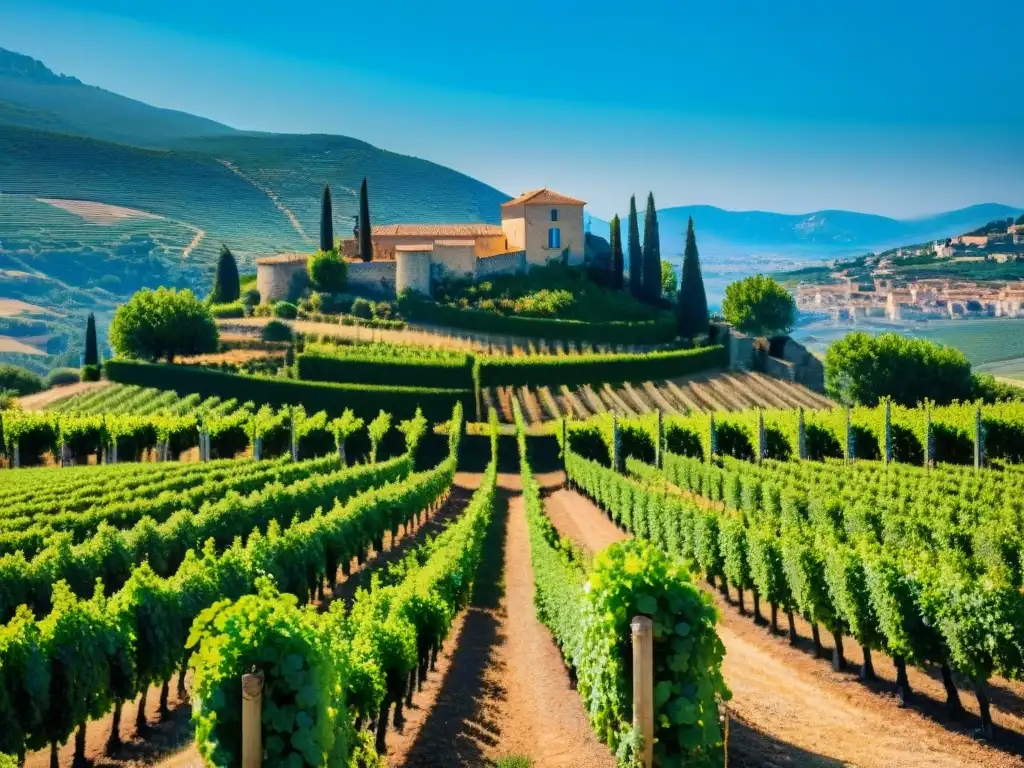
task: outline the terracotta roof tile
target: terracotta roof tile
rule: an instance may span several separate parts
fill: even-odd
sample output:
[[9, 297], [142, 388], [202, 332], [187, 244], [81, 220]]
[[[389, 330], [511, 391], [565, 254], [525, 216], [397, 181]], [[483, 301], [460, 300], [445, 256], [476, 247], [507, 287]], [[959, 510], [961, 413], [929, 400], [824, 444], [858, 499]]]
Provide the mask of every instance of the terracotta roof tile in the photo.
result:
[[523, 204], [536, 205], [578, 205], [582, 206], [586, 204], [584, 201], [569, 197], [545, 188], [541, 188], [526, 192], [517, 197], [501, 205], [507, 207]]
[[372, 237], [384, 237], [407, 236], [438, 238], [452, 238], [486, 236], [502, 236], [504, 233], [500, 225], [471, 223], [469, 224], [393, 224], [376, 226], [372, 226]]

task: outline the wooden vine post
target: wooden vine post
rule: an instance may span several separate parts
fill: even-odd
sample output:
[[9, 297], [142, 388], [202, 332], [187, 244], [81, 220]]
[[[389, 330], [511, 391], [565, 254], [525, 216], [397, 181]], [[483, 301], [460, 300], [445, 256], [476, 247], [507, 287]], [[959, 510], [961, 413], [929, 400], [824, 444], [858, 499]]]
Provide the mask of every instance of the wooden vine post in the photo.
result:
[[298, 443], [296, 438], [295, 419], [295, 412], [294, 408], [290, 410], [290, 447], [291, 459], [294, 463], [298, 461]]
[[758, 411], [758, 463], [763, 462], [767, 457], [767, 447], [766, 434], [763, 415], [763, 411], [759, 406]]
[[884, 456], [885, 464], [888, 465], [892, 463], [893, 459], [892, 427], [891, 414], [891, 401], [886, 399], [884, 411]]
[[851, 410], [848, 406], [845, 411], [845, 427], [846, 449], [846, 459], [848, 463], [853, 463], [855, 459], [855, 453], [854, 440], [851, 422]]
[[631, 625], [633, 658], [633, 722], [642, 737], [641, 765], [645, 768], [653, 768], [654, 713], [653, 657], [653, 623], [651, 618], [644, 616], [637, 616], [632, 619]]
[[976, 470], [980, 470], [984, 462], [984, 435], [981, 408], [979, 405], [975, 411], [974, 448], [974, 466]]
[[620, 473], [623, 471], [621, 451], [621, 437], [619, 429], [617, 413], [612, 410], [612, 465], [615, 472]]
[[561, 447], [562, 451], [563, 467], [563, 472], [567, 474], [567, 463], [568, 443], [567, 420], [564, 415], [561, 419], [561, 431], [562, 443]]
[[806, 430], [804, 410], [800, 406], [798, 413], [798, 455], [800, 460], [807, 460], [808, 455], [807, 451]]
[[660, 408], [656, 409], [657, 419], [657, 427], [655, 453], [655, 466], [659, 469], [663, 469], [664, 434], [664, 429], [663, 414]]
[[709, 450], [707, 459], [710, 463], [717, 452], [717, 433], [714, 413], [711, 413], [709, 419]]
[[242, 687], [242, 710], [241, 714], [242, 746], [242, 768], [260, 768], [262, 761], [262, 742], [261, 725], [263, 678], [262, 674], [246, 674], [241, 677]]
[[926, 424], [925, 429], [926, 431], [924, 464], [926, 469], [932, 468], [935, 457], [935, 437], [932, 427], [930, 403], [926, 407]]

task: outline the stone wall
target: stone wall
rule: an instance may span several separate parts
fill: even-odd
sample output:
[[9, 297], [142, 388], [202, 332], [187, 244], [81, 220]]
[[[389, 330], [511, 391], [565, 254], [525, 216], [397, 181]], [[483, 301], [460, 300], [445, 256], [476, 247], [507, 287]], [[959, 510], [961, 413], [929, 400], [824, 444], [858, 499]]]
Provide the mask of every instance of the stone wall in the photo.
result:
[[527, 267], [526, 255], [525, 251], [517, 251], [509, 253], [505, 253], [478, 259], [476, 265], [476, 277], [478, 281], [494, 275], [513, 274], [526, 271]]
[[351, 262], [347, 264], [348, 274], [348, 286], [353, 292], [374, 294], [386, 297], [394, 297], [396, 290], [396, 261]]
[[772, 377], [792, 382], [796, 382], [796, 370], [794, 365], [790, 362], [777, 358], [767, 356], [765, 359], [765, 372]]
[[306, 261], [296, 261], [281, 263], [257, 264], [257, 289], [260, 294], [260, 300], [262, 304], [266, 304], [287, 299], [291, 279], [296, 273], [304, 271], [306, 267]]
[[399, 251], [396, 255], [397, 270], [396, 277], [396, 292], [400, 294], [406, 290], [412, 290], [427, 296], [431, 295], [431, 262], [432, 252], [428, 250], [422, 251]]
[[816, 392], [824, 393], [824, 367], [822, 361], [809, 352], [807, 348], [790, 338], [785, 344], [783, 351], [783, 359], [792, 365], [794, 370], [793, 380]]
[[432, 264], [432, 274], [435, 279], [446, 277], [466, 279], [474, 279], [476, 272], [476, 263], [477, 259], [472, 241], [465, 243], [458, 243], [439, 241], [434, 241], [431, 260]]

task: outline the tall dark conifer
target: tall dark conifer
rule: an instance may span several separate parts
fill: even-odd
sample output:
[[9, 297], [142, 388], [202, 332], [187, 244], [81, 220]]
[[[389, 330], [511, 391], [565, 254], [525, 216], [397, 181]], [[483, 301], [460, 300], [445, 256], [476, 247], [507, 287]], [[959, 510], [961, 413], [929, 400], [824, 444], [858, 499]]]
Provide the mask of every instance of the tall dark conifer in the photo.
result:
[[707, 301], [701, 270], [692, 217], [688, 224], [677, 309], [680, 335], [690, 339], [708, 332], [709, 324]]
[[621, 221], [616, 213], [610, 223], [610, 239], [611, 257], [612, 261], [611, 266], [612, 273], [611, 278], [611, 287], [617, 290], [621, 290], [624, 285], [624, 263], [621, 233]]
[[635, 200], [635, 196], [631, 196], [628, 224], [628, 255], [629, 287], [631, 295], [638, 299], [643, 299], [643, 281], [642, 252], [639, 235], [638, 219]]
[[360, 190], [360, 203], [358, 224], [359, 234], [359, 255], [363, 261], [372, 261], [372, 249], [371, 226], [369, 211], [367, 184], [366, 178], [364, 178]]
[[329, 251], [335, 248], [333, 229], [333, 219], [331, 195], [329, 185], [325, 185], [322, 198], [320, 228], [320, 251]]
[[240, 280], [237, 265], [233, 254], [226, 245], [222, 244], [215, 272], [211, 297], [212, 303], [230, 303], [236, 301], [240, 298]]
[[87, 324], [85, 340], [85, 346], [83, 362], [83, 366], [95, 366], [99, 364], [97, 339], [95, 320], [94, 314], [90, 313], [87, 320]]
[[649, 193], [645, 218], [644, 238], [642, 256], [642, 287], [644, 299], [651, 303], [657, 303], [660, 299], [662, 291], [661, 276], [660, 239], [657, 218], [653, 193]]

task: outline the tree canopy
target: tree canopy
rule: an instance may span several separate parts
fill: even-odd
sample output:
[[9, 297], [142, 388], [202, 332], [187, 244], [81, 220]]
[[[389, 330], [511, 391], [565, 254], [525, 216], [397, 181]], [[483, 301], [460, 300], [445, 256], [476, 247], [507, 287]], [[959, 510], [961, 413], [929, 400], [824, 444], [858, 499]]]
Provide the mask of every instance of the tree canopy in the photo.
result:
[[329, 185], [325, 185], [322, 196], [320, 230], [320, 251], [330, 251], [335, 247], [333, 229], [333, 218], [331, 194]]
[[344, 260], [340, 258], [336, 251], [319, 251], [310, 258], [307, 267], [310, 284], [317, 290], [328, 293], [339, 293], [345, 289], [347, 281], [347, 266]]
[[621, 232], [621, 222], [617, 213], [612, 219], [610, 223], [610, 243], [612, 259], [612, 283], [610, 287], [617, 290], [621, 290], [624, 286], [624, 263]]
[[659, 230], [658, 226], [657, 215], [653, 193], [649, 193], [645, 215], [644, 236], [642, 255], [642, 267], [643, 271], [642, 284], [644, 299], [651, 303], [657, 303], [662, 295], [662, 279]]
[[643, 299], [642, 276], [643, 272], [642, 261], [642, 253], [635, 196], [631, 196], [628, 223], [628, 253], [629, 287], [631, 295], [638, 299]]
[[687, 338], [693, 338], [707, 333], [709, 324], [707, 300], [701, 270], [692, 217], [688, 222], [683, 264], [680, 281], [680, 287], [677, 296], [677, 313], [680, 335]]
[[847, 405], [876, 405], [885, 397], [892, 398], [895, 403], [911, 407], [928, 399], [940, 404], [969, 399], [975, 394], [970, 364], [960, 350], [939, 345], [926, 340], [908, 338], [892, 332], [873, 337], [863, 332], [854, 332], [831, 344], [825, 356], [825, 385], [827, 394]]
[[1017, 219], [1015, 223], [1018, 226], [1024, 226], [1024, 213], [1022, 213]]
[[19, 396], [29, 395], [43, 390], [43, 381], [39, 376], [32, 372], [17, 366], [4, 364], [0, 364], [0, 392], [13, 392]]
[[754, 275], [733, 283], [727, 286], [722, 307], [724, 318], [740, 331], [757, 336], [773, 336], [787, 334], [795, 324], [796, 310], [795, 301], [790, 293], [772, 278], [764, 275]]
[[95, 366], [99, 364], [97, 337], [95, 318], [94, 313], [88, 314], [85, 342], [85, 346], [83, 360], [83, 366]]
[[218, 344], [218, 331], [208, 306], [197, 299], [191, 291], [160, 288], [156, 290], [143, 289], [134, 294], [130, 300], [117, 309], [110, 327], [110, 342], [117, 356], [152, 361], [163, 359], [170, 363], [175, 357], [216, 352]]
[[661, 297], [671, 300], [675, 297], [677, 290], [677, 277], [674, 268], [670, 262], [663, 260], [660, 263], [661, 287]]
[[230, 303], [236, 301], [240, 298], [240, 280], [236, 261], [231, 251], [226, 245], [222, 244], [216, 269], [210, 299], [212, 303]]
[[364, 261], [372, 261], [372, 227], [369, 212], [367, 180], [364, 178], [361, 185], [360, 194], [360, 202], [358, 224], [358, 241], [360, 258]]

